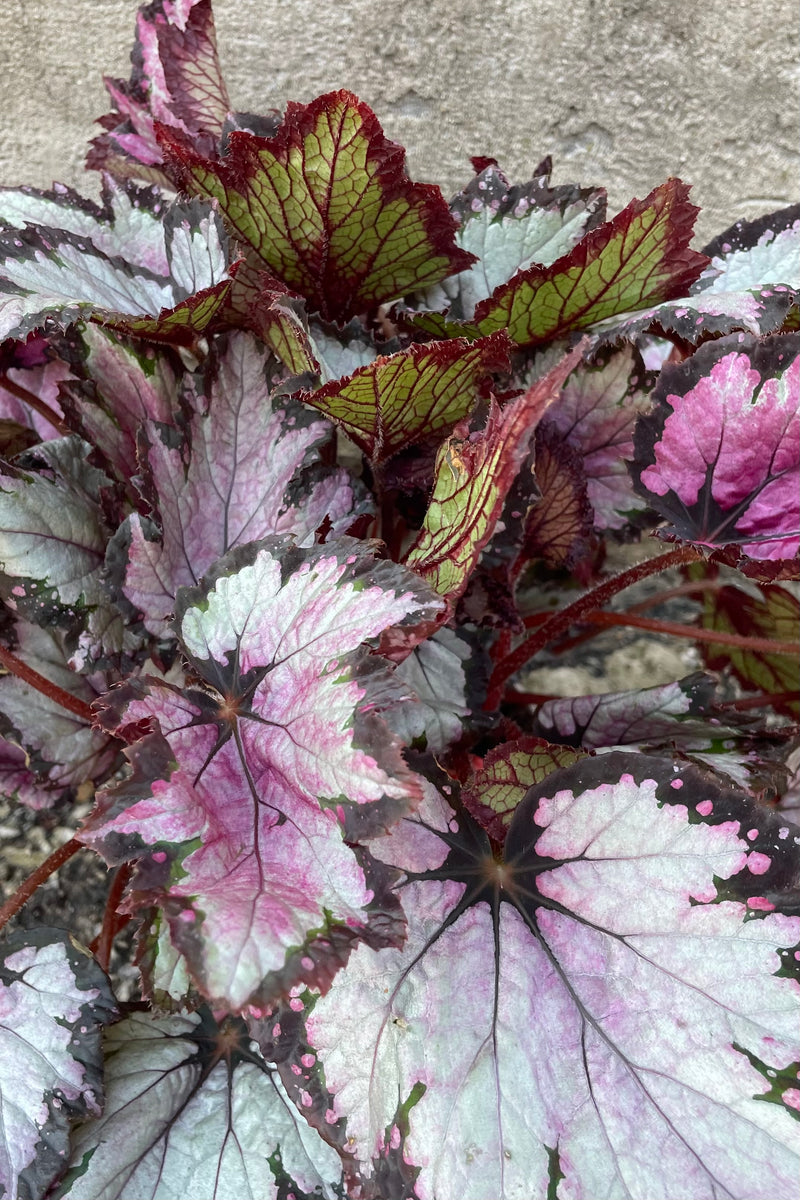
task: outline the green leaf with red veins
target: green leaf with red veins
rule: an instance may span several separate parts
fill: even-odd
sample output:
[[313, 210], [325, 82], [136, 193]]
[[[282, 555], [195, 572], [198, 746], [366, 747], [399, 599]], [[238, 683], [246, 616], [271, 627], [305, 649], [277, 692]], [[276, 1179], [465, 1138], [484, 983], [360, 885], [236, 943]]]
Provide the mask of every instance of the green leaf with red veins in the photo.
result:
[[0, 190], [0, 337], [20, 338], [43, 326], [64, 328], [78, 319], [93, 320], [162, 341], [191, 344], [220, 312], [231, 284], [226, 241], [219, 216], [199, 201], [166, 205], [153, 189], [116, 185], [107, 176], [101, 207], [62, 187], [48, 193], [27, 189]]
[[733, 554], [764, 562], [796, 558], [800, 544], [800, 505], [798, 501], [798, 468], [800, 464], [800, 335], [777, 336], [762, 341], [740, 334], [703, 346], [683, 364], [663, 368], [653, 397], [655, 409], [636, 424], [634, 470], [634, 488], [669, 522], [666, 533], [711, 549], [730, 548]]
[[483, 760], [481, 767], [471, 774], [461, 791], [461, 799], [466, 809], [491, 838], [502, 845], [517, 807], [531, 787], [539, 783], [554, 771], [571, 765], [585, 756], [583, 752], [536, 737], [525, 736], [517, 740], [493, 747]]
[[[756, 598], [742, 589], [732, 586], [705, 592], [702, 622], [704, 628], [753, 637], [769, 638], [785, 642], [800, 642], [800, 605], [796, 596], [783, 587], [764, 585]], [[800, 714], [800, 662], [790, 656], [719, 645], [706, 645], [703, 652], [707, 665], [717, 671], [729, 666], [744, 687], [769, 693], [794, 692], [799, 698], [769, 701], [777, 710], [797, 719]]]
[[749, 222], [740, 220], [704, 248], [703, 253], [712, 261], [692, 287], [691, 294], [622, 319], [612, 319], [597, 331], [603, 341], [617, 341], [623, 337], [633, 339], [652, 329], [672, 333], [695, 346], [700, 339], [741, 330], [763, 336], [779, 329], [792, 309], [797, 307], [800, 288], [800, 207], [796, 205]]
[[437, 456], [433, 491], [420, 534], [406, 556], [405, 562], [452, 603], [461, 595], [484, 546], [492, 536], [506, 497], [527, 453], [531, 437], [538, 422], [557, 397], [565, 379], [580, 359], [584, 347], [583, 342], [521, 396], [507, 403], [501, 411], [493, 400], [485, 428], [470, 435], [466, 422], [443, 444]]
[[164, 126], [157, 131], [165, 158], [184, 190], [216, 200], [235, 236], [253, 248], [268, 269], [290, 289], [301, 294], [324, 319], [343, 321], [415, 289], [424, 288], [471, 264], [472, 256], [457, 248], [454, 239], [455, 224], [437, 186], [412, 183], [405, 174], [403, 149], [385, 138], [375, 114], [351, 93], [338, 90], [306, 104], [289, 103], [283, 123], [273, 138], [262, 138], [243, 132], [231, 133], [225, 158], [218, 163], [206, 159], [184, 138]]
[[342, 1164], [336, 1151], [325, 1143], [290, 1101], [275, 1065], [263, 1059], [242, 1021], [231, 1017], [217, 1025], [207, 1011], [158, 1018], [138, 1012], [110, 1029], [105, 1040], [107, 1101], [102, 1116], [84, 1123], [73, 1139], [70, 1170], [52, 1200], [136, 1200], [187, 1197], [209, 1200], [282, 1200], [292, 1195], [298, 1200], [332, 1200], [341, 1194]]
[[43, 929], [11, 936], [0, 949], [0, 1193], [14, 1200], [40, 1200], [63, 1172], [69, 1145], [69, 1127], [73, 1121], [99, 1114], [103, 1103], [103, 1068], [100, 1029], [114, 1016], [114, 1003], [106, 977], [88, 953], [61, 930]]
[[303, 544], [313, 540], [315, 532], [325, 521], [333, 535], [343, 531], [365, 507], [364, 497], [345, 469], [323, 467], [319, 460], [320, 449], [331, 439], [332, 427], [293, 401], [271, 399], [267, 370], [275, 363], [252, 335], [241, 332], [218, 342], [205, 376], [210, 380], [208, 397], [199, 400], [180, 445], [153, 420], [145, 420], [140, 438], [140, 460], [157, 507], [153, 517], [160, 528], [160, 536], [135, 513], [130, 519], [130, 543], [124, 587], [125, 596], [144, 614], [145, 626], [160, 635], [173, 608], [178, 587], [195, 585], [216, 559], [234, 547], [277, 533], [291, 535]]
[[348, 377], [331, 382], [303, 398], [335, 421], [375, 463], [384, 462], [403, 449], [418, 442], [439, 437], [470, 414], [481, 395], [486, 395], [491, 373], [509, 373], [511, 366], [509, 356], [511, 345], [503, 332], [470, 344], [462, 339], [411, 346], [407, 350], [377, 358]]
[[[307, 1034], [363, 1172], [402, 1151], [409, 1171], [418, 1170], [417, 1194], [444, 1200], [497, 1200], [546, 1195], [561, 1171], [560, 1191], [575, 1198], [692, 1196], [692, 1200], [795, 1196], [800, 1154], [796, 1075], [800, 1061], [799, 918], [780, 911], [797, 878], [800, 830], [734, 790], [722, 788], [692, 767], [677, 770], [663, 760], [615, 752], [553, 772], [518, 804], [499, 861], [485, 836], [465, 814], [456, 819], [443, 801], [408, 819], [375, 850], [406, 873], [400, 890], [410, 929], [403, 948], [374, 951], [362, 945], [306, 1017]], [[398, 1106], [410, 1100], [405, 1133], [396, 1120]]]
[[[37, 809], [50, 807], [68, 790], [87, 782], [96, 783], [105, 779], [117, 763], [119, 746], [103, 731], [94, 729], [86, 719], [72, 712], [9, 672], [0, 676], [0, 726], [13, 743], [25, 750], [24, 765], [29, 784], [18, 793], [19, 800]], [[105, 682], [101, 677], [91, 681], [70, 668], [63, 632], [51, 626], [45, 629], [19, 621], [15, 627], [16, 639], [15, 652], [22, 661], [45, 678], [86, 705], [93, 704]]]
[[449, 307], [449, 319], [471, 320], [477, 305], [518, 272], [534, 264], [548, 266], [565, 255], [592, 229], [605, 219], [605, 193], [603, 189], [581, 188], [574, 185], [550, 186], [549, 173], [538, 174], [530, 183], [512, 186], [496, 164], [484, 168], [450, 203], [450, 209], [458, 222], [456, 244], [479, 259], [472, 267], [449, 278], [425, 293], [421, 300], [429, 308]]
[[86, 168], [107, 170], [119, 178], [137, 177], [172, 186], [154, 133], [154, 121], [165, 123], [192, 137], [205, 152], [215, 152], [230, 105], [219, 67], [211, 0], [181, 0], [156, 0], [138, 10], [135, 42], [132, 54], [133, 69], [129, 82], [106, 77], [105, 84], [115, 110], [98, 119], [106, 131], [92, 140]]
[[623, 529], [630, 515], [643, 509], [646, 505], [634, 492], [626, 460], [633, 457], [633, 432], [637, 417], [651, 409], [649, 382], [639, 352], [627, 345], [594, 365], [581, 365], [568, 379], [557, 402], [547, 413], [546, 426], [555, 428], [560, 436], [582, 456], [589, 502], [593, 510], [595, 527], [599, 529]]
[[[635, 200], [611, 221], [587, 234], [570, 252], [547, 267], [534, 265], [518, 272], [477, 305], [472, 323], [462, 331], [466, 336], [485, 335], [504, 327], [514, 342], [523, 347], [539, 346], [573, 331], [591, 326], [617, 313], [640, 309], [685, 293], [707, 264], [707, 258], [688, 248], [697, 208], [688, 202], [688, 187], [674, 178], [652, 191], [644, 201]], [[450, 323], [440, 336], [459, 332], [457, 323]]]
[[400, 686], [363, 643], [396, 623], [432, 614], [439, 605], [418, 580], [394, 564], [376, 561], [364, 545], [349, 539], [303, 551], [276, 537], [232, 552], [218, 563], [204, 585], [178, 594], [176, 628], [199, 684], [180, 690], [155, 680], [133, 681], [109, 696], [105, 724], [113, 730], [155, 720], [163, 735], [150, 734], [136, 751], [135, 781], [106, 791], [81, 837], [114, 862], [126, 857], [142, 860], [127, 905], [133, 910], [158, 903], [167, 915], [173, 947], [185, 955], [194, 980], [204, 994], [237, 1010], [259, 998], [265, 1003], [300, 980], [324, 988], [357, 939], [396, 940], [402, 928], [398, 902], [386, 891], [387, 882], [350, 843], [384, 830], [417, 803], [421, 787], [377, 711], [399, 699]]

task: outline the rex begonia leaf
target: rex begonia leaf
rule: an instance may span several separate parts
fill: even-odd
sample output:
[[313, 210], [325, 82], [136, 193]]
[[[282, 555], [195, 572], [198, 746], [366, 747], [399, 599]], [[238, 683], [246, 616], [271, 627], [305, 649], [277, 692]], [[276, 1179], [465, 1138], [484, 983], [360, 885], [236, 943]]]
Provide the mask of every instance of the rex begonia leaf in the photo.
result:
[[375, 114], [349, 91], [334, 91], [307, 104], [289, 103], [282, 126], [271, 139], [240, 132], [230, 134], [226, 156], [219, 162], [210, 161], [168, 127], [158, 129], [164, 157], [185, 190], [215, 200], [238, 239], [251, 246], [270, 271], [289, 288], [305, 297], [322, 318], [341, 322], [413, 290], [428, 286], [472, 264], [472, 256], [459, 249], [454, 240], [455, 223], [437, 186], [411, 182], [404, 173], [404, 149], [385, 138]]
[[0, 474], [0, 564], [2, 596], [26, 615], [35, 616], [35, 610], [53, 605], [69, 611], [101, 605], [106, 599], [100, 578], [108, 536], [96, 490], [85, 487], [80, 476], [89, 447], [74, 438], [47, 443], [48, 447], [58, 446], [63, 450], [60, 459], [66, 470], [55, 479], [25, 471]]
[[333, 433], [330, 425], [292, 400], [271, 400], [267, 374], [271, 359], [252, 335], [239, 331], [217, 345], [214, 358], [206, 370], [208, 395], [198, 402], [180, 446], [152, 420], [145, 421], [140, 437], [142, 467], [156, 501], [155, 519], [161, 532], [156, 537], [135, 513], [130, 520], [130, 548], [124, 586], [125, 595], [144, 615], [146, 628], [159, 634], [172, 611], [178, 587], [195, 585], [213, 562], [234, 547], [276, 533], [293, 535], [301, 542], [312, 540], [316, 529], [327, 520], [334, 535], [342, 531], [364, 507], [354, 481], [344, 469], [322, 467], [318, 453]]
[[185, 955], [195, 983], [205, 995], [239, 1009], [254, 997], [284, 992], [300, 979], [323, 987], [359, 937], [395, 939], [401, 926], [397, 905], [351, 842], [384, 829], [418, 802], [421, 787], [377, 711], [399, 700], [400, 686], [362, 644], [393, 624], [434, 613], [439, 604], [413, 576], [394, 564], [376, 561], [363, 545], [348, 539], [302, 551], [279, 538], [237, 549], [218, 562], [203, 586], [178, 593], [176, 628], [198, 682], [182, 690], [154, 679], [133, 680], [108, 696], [104, 723], [114, 731], [155, 721], [159, 730], [131, 751], [138, 770], [132, 781], [106, 791], [81, 836], [113, 862], [132, 857], [141, 860], [128, 905], [133, 910], [159, 903], [167, 915], [173, 947]]
[[617, 320], [612, 319], [596, 331], [603, 341], [616, 341], [622, 337], [634, 338], [651, 329], [671, 333], [692, 344], [711, 335], [727, 334], [739, 329], [762, 336], [779, 330], [793, 306], [797, 306], [800, 283], [800, 207], [796, 205], [751, 221], [739, 221], [704, 248], [703, 252], [711, 261], [691, 289], [691, 294]]
[[479, 259], [471, 268], [450, 277], [425, 293], [424, 302], [431, 310], [448, 305], [450, 319], [471, 320], [477, 304], [489, 298], [496, 288], [510, 280], [515, 273], [535, 263], [546, 267], [566, 255], [583, 236], [605, 219], [606, 197], [603, 189], [583, 188], [573, 185], [550, 186], [549, 172], [536, 175], [529, 183], [512, 186], [496, 164], [489, 164], [450, 202], [450, 209], [459, 224], [455, 236], [457, 245]]
[[[703, 628], [752, 637], [769, 638], [785, 642], [800, 642], [800, 604], [796, 596], [783, 587], [775, 585], [763, 585], [756, 598], [740, 588], [729, 586], [704, 592]], [[770, 693], [794, 692], [797, 698], [769, 699], [776, 709], [796, 718], [800, 715], [800, 662], [791, 656], [729, 646], [706, 644], [702, 650], [708, 666], [717, 671], [729, 665], [744, 687]]]
[[[27, 440], [27, 446], [38, 440], [51, 439], [63, 433], [62, 421], [63, 415], [59, 397], [60, 384], [72, 377], [70, 365], [55, 355], [46, 338], [34, 336], [26, 343], [9, 340], [0, 347], [0, 422], [13, 422], [34, 432], [37, 436]], [[4, 458], [14, 458], [15, 450], [5, 439], [1, 453]], [[34, 400], [33, 404], [26, 397], [26, 393]], [[37, 400], [42, 402], [42, 407], [35, 404]]]
[[514, 812], [530, 788], [539, 783], [555, 770], [568, 766], [586, 756], [580, 751], [529, 735], [491, 748], [480, 767], [473, 771], [461, 790], [461, 799], [466, 809], [492, 838], [500, 844], [504, 843]]
[[162, 426], [175, 426], [181, 365], [166, 347], [156, 349], [93, 324], [86, 324], [71, 342], [69, 350], [78, 379], [71, 379], [62, 387], [61, 396], [70, 425], [101, 454], [115, 476], [124, 482], [138, 474], [137, 439], [139, 430], [148, 422], [156, 422]]
[[460, 738], [468, 725], [481, 720], [481, 710], [488, 682], [488, 658], [464, 630], [455, 631], [445, 627], [421, 643], [397, 666], [395, 674], [413, 693], [414, 699], [403, 703], [386, 714], [386, 721], [405, 744], [421, 742], [431, 754], [441, 753]]
[[[8, 606], [25, 618], [46, 626], [55, 619], [64, 620], [77, 640], [75, 661], [82, 669], [103, 655], [115, 655], [138, 646], [136, 633], [128, 627], [105, 586], [104, 561], [109, 534], [103, 512], [103, 492], [110, 482], [103, 472], [88, 464], [89, 445], [72, 436], [43, 442], [32, 451], [31, 456], [0, 475], [0, 594]], [[27, 470], [27, 461], [32, 462], [37, 472]]]
[[688, 248], [697, 208], [688, 202], [688, 187], [674, 178], [650, 192], [644, 201], [635, 200], [610, 221], [588, 233], [571, 251], [547, 267], [535, 264], [519, 272], [477, 305], [471, 322], [463, 325], [429, 313], [411, 321], [439, 336], [479, 336], [504, 328], [515, 343], [526, 348], [541, 345], [575, 330], [586, 328], [618, 313], [641, 309], [686, 293], [708, 262], [707, 258]]
[[800, 543], [800, 503], [798, 499], [798, 467], [800, 463], [800, 335], [774, 336], [761, 342], [741, 333], [705, 345], [681, 365], [664, 367], [653, 395], [654, 410], [640, 419], [635, 431], [634, 487], [668, 522], [667, 533], [712, 549], [730, 547], [735, 554], [766, 562], [796, 557]]
[[25, 188], [0, 190], [0, 337], [20, 338], [37, 328], [65, 327], [78, 319], [91, 319], [165, 341], [190, 342], [205, 329], [222, 308], [230, 286], [225, 236], [219, 216], [199, 201], [167, 205], [153, 189], [118, 185], [106, 176], [102, 207], [63, 187], [47, 193]]
[[775, 757], [780, 751], [782, 737], [777, 730], [771, 734], [755, 726], [752, 719], [718, 710], [715, 705], [715, 682], [712, 676], [697, 671], [679, 681], [650, 688], [545, 701], [537, 710], [532, 727], [536, 734], [591, 751], [624, 746], [635, 746], [645, 753], [660, 752], [705, 765], [719, 775], [756, 794], [774, 789]]
[[517, 569], [531, 559], [542, 559], [549, 567], [573, 569], [591, 553], [592, 513], [581, 455], [575, 448], [563, 439], [558, 431], [544, 423], [537, 428], [534, 443], [534, 480], [540, 496], [530, 508], [525, 517]]
[[52, 1200], [229, 1200], [332, 1200], [341, 1195], [342, 1164], [335, 1150], [328, 1146], [291, 1103], [276, 1068], [264, 1059], [241, 1019], [229, 1018], [218, 1025], [208, 1012], [159, 1017], [137, 1012], [110, 1029], [105, 1038], [106, 1105], [102, 1116], [84, 1123], [72, 1138], [71, 1168]]
[[520, 397], [508, 402], [501, 411], [493, 400], [484, 430], [470, 434], [466, 421], [444, 442], [437, 455], [433, 490], [421, 531], [404, 560], [439, 593], [453, 602], [461, 595], [481, 552], [493, 533], [508, 493], [527, 453], [535, 427], [547, 409], [555, 400], [564, 381], [580, 359], [583, 349], [582, 343], [568, 354]]
[[556, 403], [547, 411], [546, 426], [555, 428], [563, 439], [581, 454], [589, 502], [592, 506], [594, 526], [599, 529], [622, 529], [628, 516], [644, 508], [643, 502], [634, 492], [626, 460], [633, 458], [633, 433], [637, 417], [651, 408], [649, 383], [640, 355], [632, 346], [626, 346], [593, 364], [581, 364], [567, 380]]
[[[54, 803], [67, 788], [74, 788], [87, 781], [98, 782], [106, 778], [117, 759], [118, 746], [104, 731], [94, 729], [88, 721], [32, 687], [16, 675], [9, 673], [0, 676], [0, 724], [13, 743], [25, 751], [25, 765], [33, 790], [22, 788], [18, 798], [36, 808], [44, 808]], [[15, 626], [17, 640], [14, 651], [23, 663], [87, 706], [95, 701], [98, 693], [91, 681], [70, 668], [63, 632], [51, 626], [43, 628], [20, 621]]]
[[678, 738], [684, 724], [694, 732], [697, 727], [696, 719], [702, 717], [711, 703], [714, 692], [714, 679], [702, 672], [695, 672], [681, 680], [645, 689], [547, 700], [537, 708], [534, 725], [536, 734], [573, 746], [591, 750], [627, 744], [647, 743]]
[[509, 342], [505, 334], [501, 332], [471, 344], [461, 339], [410, 346], [407, 350], [378, 358], [348, 377], [330, 382], [303, 398], [336, 422], [375, 463], [383, 462], [409, 445], [441, 435], [469, 415], [481, 394], [485, 394], [490, 374], [510, 372]]
[[410, 932], [402, 950], [361, 947], [307, 1016], [306, 1029], [354, 1153], [364, 1169], [394, 1152], [417, 1174], [415, 1194], [440, 1200], [504, 1200], [561, 1195], [642, 1200], [794, 1198], [800, 1158], [796, 1073], [800, 1064], [799, 918], [780, 911], [797, 878], [800, 829], [688, 766], [680, 771], [661, 759], [615, 752], [549, 774], [517, 807], [500, 861], [468, 816], [428, 810], [411, 840], [412, 817], [380, 847], [381, 856], [406, 871], [401, 890]]
[[191, 137], [204, 152], [215, 152], [230, 105], [218, 60], [211, 0], [157, 0], [140, 8], [137, 16], [135, 45], [132, 54], [133, 70], [129, 81], [108, 78], [104, 81], [115, 110], [98, 120], [106, 132], [93, 139], [87, 158], [87, 168], [105, 170], [122, 179], [133, 176], [160, 183], [169, 181], [154, 131], [154, 120], [172, 126]]
[[106, 977], [91, 956], [61, 930], [42, 929], [10, 936], [0, 946], [0, 1194], [10, 1200], [40, 1200], [63, 1171], [68, 1151], [70, 1123], [88, 1115], [99, 1115], [103, 1101], [101, 1029], [113, 1016], [114, 1003]]

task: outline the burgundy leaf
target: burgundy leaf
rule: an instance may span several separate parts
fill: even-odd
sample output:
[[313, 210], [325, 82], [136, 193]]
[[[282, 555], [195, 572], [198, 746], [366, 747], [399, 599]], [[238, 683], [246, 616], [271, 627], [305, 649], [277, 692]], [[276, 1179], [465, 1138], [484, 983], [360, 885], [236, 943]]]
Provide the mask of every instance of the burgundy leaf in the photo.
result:
[[131, 57], [133, 69], [129, 82], [108, 78], [104, 80], [115, 110], [98, 120], [106, 131], [92, 141], [86, 167], [108, 171], [118, 178], [140, 177], [152, 182], [172, 184], [153, 130], [155, 121], [171, 126], [190, 136], [205, 153], [215, 153], [230, 104], [219, 66], [211, 0], [156, 0], [142, 7], [137, 14], [136, 38]]

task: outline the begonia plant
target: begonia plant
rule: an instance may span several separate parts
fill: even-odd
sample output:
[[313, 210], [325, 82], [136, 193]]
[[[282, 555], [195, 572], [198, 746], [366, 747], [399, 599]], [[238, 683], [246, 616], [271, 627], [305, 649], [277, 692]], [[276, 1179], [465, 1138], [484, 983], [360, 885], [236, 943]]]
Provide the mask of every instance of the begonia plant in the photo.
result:
[[[70, 855], [100, 856], [112, 876], [95, 943], [83, 947], [67, 929], [7, 929], [0, 947], [0, 1196], [16, 1200], [730, 1200], [795, 1200], [800, 1172], [800, 829], [790, 764], [798, 733], [800, 373], [800, 205], [735, 225], [699, 252], [688, 185], [672, 177], [610, 217], [603, 188], [552, 183], [549, 158], [514, 185], [494, 159], [477, 156], [449, 205], [435, 185], [413, 182], [369, 106], [344, 89], [261, 116], [233, 111], [219, 70], [210, 0], [154, 0], [139, 12], [131, 80], [107, 80], [112, 106], [87, 158], [103, 189], [98, 203], [65, 187], [0, 189], [0, 755], [5, 796], [43, 816], [90, 795], [91, 813], [0, 909], [4, 926]], [[532, 692], [524, 674], [557, 653], [563, 661], [612, 625], [693, 640], [700, 669], [652, 687], [579, 696]], [[108, 982], [112, 948], [126, 926], [139, 990], [123, 1002]], [[667, 582], [631, 606], [626, 589], [668, 570]], [[641, 614], [680, 596], [682, 621]]]

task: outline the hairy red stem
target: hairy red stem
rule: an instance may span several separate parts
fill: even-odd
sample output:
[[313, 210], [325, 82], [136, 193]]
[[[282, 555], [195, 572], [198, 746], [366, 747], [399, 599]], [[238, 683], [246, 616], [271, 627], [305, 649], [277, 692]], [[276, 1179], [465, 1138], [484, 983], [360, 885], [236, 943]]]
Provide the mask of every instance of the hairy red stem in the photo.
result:
[[25, 403], [45, 419], [61, 436], [67, 436], [72, 432], [69, 428], [52, 408], [47, 403], [23, 386], [16, 383], [6, 375], [0, 375], [0, 385]]
[[598, 611], [584, 614], [582, 620], [603, 627], [619, 626], [637, 628], [700, 641], [725, 645], [755, 651], [797, 657], [800, 653], [800, 643], [774, 641], [767, 638], [752, 637], [697, 627], [635, 615], [630, 612], [623, 613]]
[[93, 711], [87, 703], [48, 680], [4, 647], [0, 646], [0, 664], [35, 689], [67, 710], [91, 724], [94, 719]]
[[485, 707], [490, 710], [496, 708], [501, 698], [504, 684], [534, 656], [573, 625], [583, 619], [585, 614], [605, 605], [615, 595], [643, 579], [678, 565], [699, 560], [703, 556], [695, 546], [687, 545], [653, 559], [638, 564], [609, 579], [545, 621], [538, 630], [525, 640], [495, 666], [491, 679]]
[[132, 871], [131, 864], [123, 863], [116, 870], [108, 894], [101, 931], [92, 946], [97, 961], [104, 971], [108, 971], [114, 938], [130, 919], [127, 914], [119, 915], [117, 909], [130, 878]]
[[77, 852], [85, 848], [82, 843], [73, 838], [53, 852], [22, 884], [0, 909], [0, 929], [20, 910], [40, 886]]

